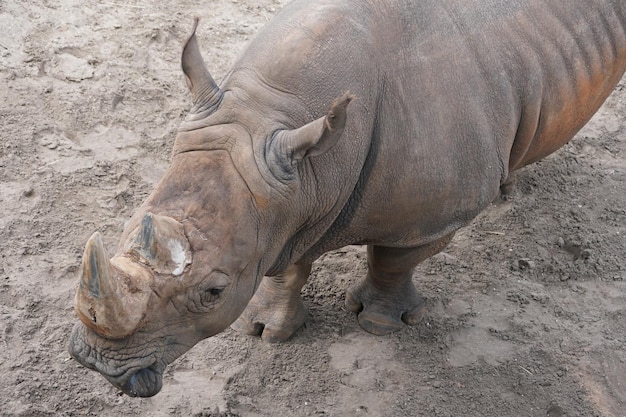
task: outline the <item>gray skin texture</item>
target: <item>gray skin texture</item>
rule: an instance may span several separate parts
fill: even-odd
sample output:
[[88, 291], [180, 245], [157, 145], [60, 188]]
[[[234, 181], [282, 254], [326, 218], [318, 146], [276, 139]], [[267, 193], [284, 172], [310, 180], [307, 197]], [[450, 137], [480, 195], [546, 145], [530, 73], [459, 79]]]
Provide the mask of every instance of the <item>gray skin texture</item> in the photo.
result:
[[[368, 244], [368, 275], [346, 294], [346, 306], [357, 313], [360, 326], [374, 334], [384, 334], [418, 322], [425, 309], [411, 278], [415, 265], [446, 247], [455, 231], [469, 222], [496, 197], [512, 171], [542, 158], [566, 143], [591, 117], [614, 88], [626, 68], [626, 3], [622, 0], [448, 0], [401, 1], [299, 0], [288, 6], [255, 37], [218, 88], [203, 63], [193, 35], [183, 53], [183, 68], [194, 99], [193, 109], [179, 129], [169, 170], [126, 227], [108, 275], [92, 269], [108, 267], [96, 238], [88, 243], [76, 308], [80, 319], [71, 336], [70, 353], [81, 363], [98, 371], [130, 396], [150, 396], [159, 392], [164, 368], [200, 340], [219, 332], [228, 326], [271, 342], [285, 340], [307, 319], [299, 294], [316, 257], [347, 244]], [[108, 311], [107, 305], [96, 304], [105, 298], [119, 300], [114, 310], [129, 308], [135, 320], [123, 332], [90, 312]], [[171, 239], [188, 245], [192, 258], [180, 275], [168, 270], [176, 257], [163, 249]], [[148, 239], [159, 225], [146, 226], [146, 215], [169, 219], [175, 237]], [[112, 285], [96, 282], [104, 275], [114, 276]], [[106, 287], [117, 297], [97, 292]]]

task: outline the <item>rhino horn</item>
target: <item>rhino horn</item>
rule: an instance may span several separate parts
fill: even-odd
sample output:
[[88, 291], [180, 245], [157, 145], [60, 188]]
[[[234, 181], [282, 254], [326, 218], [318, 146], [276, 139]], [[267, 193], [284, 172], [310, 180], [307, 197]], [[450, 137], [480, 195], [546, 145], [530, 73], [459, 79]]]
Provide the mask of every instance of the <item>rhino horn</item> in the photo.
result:
[[100, 233], [96, 232], [89, 239], [83, 255], [81, 289], [85, 291], [91, 298], [100, 299], [112, 292], [111, 284], [112, 284], [110, 263], [109, 262]]
[[114, 258], [110, 261], [105, 250], [101, 235], [97, 232], [92, 235], [87, 244], [84, 252], [82, 264], [82, 277], [76, 293], [75, 304], [75, 309], [82, 322], [103, 337], [114, 339], [126, 337], [133, 333], [137, 328], [145, 315], [149, 293], [150, 274], [128, 259]]
[[147, 212], [143, 217], [134, 237], [126, 247], [126, 254], [131, 258], [142, 264], [147, 265], [153, 271], [159, 274], [178, 276], [182, 274], [186, 266], [191, 263], [192, 257], [189, 242], [186, 237], [183, 224], [171, 217], [163, 216]]
[[148, 213], [143, 217], [139, 231], [133, 242], [132, 251], [136, 252], [141, 257], [149, 261], [154, 261], [157, 255], [157, 251], [154, 226], [154, 217], [152, 213]]
[[195, 18], [192, 33], [188, 39], [183, 49], [182, 58], [182, 69], [186, 79], [187, 85], [193, 96], [193, 106], [190, 112], [193, 114], [211, 110], [221, 101], [222, 96], [222, 92], [210, 74], [204, 62], [197, 42], [196, 31], [199, 22], [199, 18]]

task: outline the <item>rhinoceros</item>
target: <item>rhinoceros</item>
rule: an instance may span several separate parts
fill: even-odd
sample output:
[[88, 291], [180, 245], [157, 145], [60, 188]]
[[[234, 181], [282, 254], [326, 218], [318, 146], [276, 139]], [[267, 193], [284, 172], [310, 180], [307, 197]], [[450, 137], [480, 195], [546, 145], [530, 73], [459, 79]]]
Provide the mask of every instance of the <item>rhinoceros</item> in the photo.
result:
[[83, 365], [96, 370], [129, 396], [152, 396], [161, 390], [164, 368], [199, 341], [229, 327], [273, 343], [287, 339], [304, 323], [308, 315], [299, 295], [315, 260], [324, 253], [350, 244], [367, 245], [368, 274], [346, 293], [346, 307], [358, 314], [360, 327], [379, 336], [419, 322], [426, 306], [412, 280], [415, 265], [444, 249], [456, 232], [494, 200], [512, 172], [561, 148], [590, 119], [620, 80], [626, 68], [626, 2], [622, 0], [298, 0], [287, 6], [255, 37], [218, 86], [203, 62], [195, 33], [198, 20], [182, 51], [182, 68], [194, 102], [177, 135], [170, 164], [162, 179], [127, 224], [115, 256], [109, 258], [98, 232], [87, 241], [74, 305], [79, 321], [71, 334], [70, 354]]

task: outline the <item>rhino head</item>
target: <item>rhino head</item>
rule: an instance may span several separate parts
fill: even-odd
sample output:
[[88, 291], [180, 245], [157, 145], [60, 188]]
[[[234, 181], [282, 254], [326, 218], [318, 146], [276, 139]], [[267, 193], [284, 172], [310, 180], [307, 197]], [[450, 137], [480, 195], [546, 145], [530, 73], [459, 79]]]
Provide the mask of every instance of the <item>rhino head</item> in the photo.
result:
[[198, 342], [225, 329], [241, 314], [254, 293], [263, 275], [275, 265], [285, 243], [306, 219], [306, 206], [289, 213], [288, 200], [299, 197], [297, 165], [310, 156], [325, 152], [339, 139], [345, 124], [347, 106], [351, 98], [347, 93], [332, 104], [327, 115], [297, 128], [268, 129], [256, 128], [272, 124], [259, 121], [256, 126], [249, 114], [238, 115], [232, 98], [219, 88], [204, 65], [195, 36], [198, 20], [183, 50], [182, 67], [193, 97], [193, 106], [178, 134], [170, 166], [152, 193], [127, 224], [113, 258], [107, 256], [101, 235], [95, 232], [86, 245], [82, 263], [82, 276], [76, 292], [75, 310], [80, 320], [72, 332], [69, 349], [72, 357], [87, 367], [98, 371], [109, 381], [128, 395], [146, 397], [154, 395], [161, 389], [163, 372], [166, 366]]

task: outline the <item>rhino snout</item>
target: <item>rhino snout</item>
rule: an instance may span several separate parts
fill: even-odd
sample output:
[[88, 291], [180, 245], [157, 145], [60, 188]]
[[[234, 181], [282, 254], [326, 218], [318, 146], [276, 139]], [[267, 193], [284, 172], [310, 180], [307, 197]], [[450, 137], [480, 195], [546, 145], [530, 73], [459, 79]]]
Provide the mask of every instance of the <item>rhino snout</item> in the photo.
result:
[[[69, 351], [70, 355], [83, 366], [97, 371], [105, 377], [109, 382], [129, 396], [136, 397], [150, 397], [155, 395], [162, 389], [162, 377], [165, 366], [155, 359], [154, 355], [148, 355], [144, 357], [137, 357], [137, 353], [126, 352], [109, 345], [112, 341], [105, 341], [81, 323], [77, 323], [70, 338]], [[112, 351], [117, 359], [110, 358]], [[119, 359], [127, 356], [133, 359]]]

